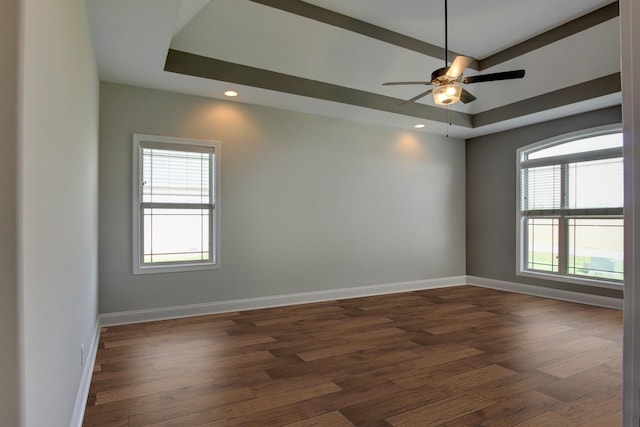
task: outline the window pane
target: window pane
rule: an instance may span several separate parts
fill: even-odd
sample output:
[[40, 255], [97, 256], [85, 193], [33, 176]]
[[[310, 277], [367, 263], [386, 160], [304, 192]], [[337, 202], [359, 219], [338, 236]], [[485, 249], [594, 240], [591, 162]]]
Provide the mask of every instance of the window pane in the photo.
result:
[[561, 207], [561, 165], [548, 166], [525, 169], [522, 172], [522, 210], [549, 209], [557, 209]]
[[143, 263], [198, 261], [209, 261], [211, 255], [209, 251], [209, 217], [211, 213], [209, 209], [162, 209], [148, 208], [143, 211], [143, 228], [144, 232], [143, 253]]
[[553, 146], [529, 153], [526, 157], [529, 159], [536, 159], [568, 154], [572, 154], [592, 151], [611, 148], [623, 147], [623, 139], [621, 133], [614, 133], [581, 139]]
[[623, 280], [623, 219], [569, 219], [569, 274], [574, 274], [608, 279]]
[[142, 148], [142, 165], [141, 169], [143, 202], [168, 203], [210, 203], [210, 167], [213, 162], [213, 154], [184, 151], [174, 151], [158, 149]]
[[527, 240], [527, 269], [554, 272], [558, 272], [558, 234], [559, 220], [556, 218], [530, 218], [526, 220]]
[[568, 188], [569, 204], [568, 208], [602, 208], [623, 207], [623, 161], [621, 157], [615, 159], [611, 159], [574, 163], [568, 165], [569, 171], [569, 183]]

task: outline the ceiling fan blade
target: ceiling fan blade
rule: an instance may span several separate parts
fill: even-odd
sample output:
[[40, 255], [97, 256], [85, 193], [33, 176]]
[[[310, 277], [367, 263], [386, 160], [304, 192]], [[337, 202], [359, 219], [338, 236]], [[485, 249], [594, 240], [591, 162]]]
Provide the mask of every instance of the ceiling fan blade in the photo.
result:
[[434, 90], [432, 89], [430, 89], [410, 99], [403, 102], [398, 105], [399, 106], [405, 105], [405, 104], [413, 102], [429, 94]]
[[396, 85], [419, 85], [417, 84], [423, 85], [427, 85], [431, 84], [431, 82], [423, 81], [402, 81], [398, 82], [387, 82], [382, 84], [383, 86]]
[[456, 79], [461, 76], [465, 69], [473, 62], [473, 58], [461, 55], [456, 57], [451, 65], [448, 69], [446, 75], [452, 79]]
[[466, 104], [473, 101], [477, 99], [476, 97], [469, 92], [463, 88], [461, 92], [460, 101], [465, 104]]
[[482, 82], [502, 80], [515, 79], [523, 78], [525, 74], [525, 70], [516, 70], [512, 71], [502, 72], [488, 74], [465, 77], [461, 82], [466, 84]]

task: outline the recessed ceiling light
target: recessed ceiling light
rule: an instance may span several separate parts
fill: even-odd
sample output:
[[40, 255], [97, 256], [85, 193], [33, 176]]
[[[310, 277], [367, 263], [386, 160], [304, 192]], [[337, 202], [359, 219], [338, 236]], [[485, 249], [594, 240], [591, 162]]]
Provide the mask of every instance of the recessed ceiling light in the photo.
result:
[[420, 129], [425, 127], [425, 125], [423, 124], [417, 124], [413, 126], [415, 127], [413, 128]]
[[225, 91], [224, 94], [225, 95], [229, 97], [234, 97], [238, 96], [238, 92], [231, 90], [227, 90], [229, 91]]

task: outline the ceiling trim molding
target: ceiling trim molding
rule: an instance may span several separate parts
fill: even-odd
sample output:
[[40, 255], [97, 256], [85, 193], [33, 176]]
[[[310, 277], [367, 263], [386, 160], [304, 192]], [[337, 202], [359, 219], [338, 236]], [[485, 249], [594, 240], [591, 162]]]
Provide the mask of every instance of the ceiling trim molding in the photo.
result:
[[169, 49], [164, 70], [187, 75], [234, 83], [292, 94], [384, 111], [438, 122], [447, 123], [468, 128], [472, 127], [471, 115], [446, 109], [418, 103], [411, 103], [399, 106], [404, 100], [350, 88], [319, 81], [299, 77], [211, 58], [177, 50]]
[[[415, 38], [345, 15], [302, 1], [280, 0], [249, 0], [251, 1], [320, 22], [350, 31], [400, 47], [410, 50], [435, 58], [444, 60], [445, 52], [445, 48], [425, 42]], [[472, 69], [479, 70], [479, 66], [478, 61], [474, 60], [468, 67]], [[449, 51], [449, 59], [462, 54], [453, 51]]]
[[579, 102], [598, 97], [620, 92], [621, 90], [621, 76], [619, 72], [602, 77], [523, 100], [472, 115], [472, 120], [473, 128], [476, 128], [535, 113]]
[[173, 49], [168, 50], [164, 71], [170, 72], [249, 86], [367, 108], [470, 128], [477, 128], [602, 96], [621, 92], [620, 73], [612, 74], [482, 112], [474, 115], [418, 103], [410, 103], [399, 106], [404, 100], [346, 87], [220, 60]]
[[[422, 41], [349, 16], [302, 1], [280, 0], [249, 0], [256, 3], [275, 8], [310, 19], [350, 31], [438, 59], [444, 58], [444, 48], [439, 46]], [[475, 60], [470, 64], [469, 68], [482, 71], [514, 58], [558, 41], [619, 16], [619, 2], [617, 0], [609, 4], [575, 19], [480, 60]], [[454, 57], [462, 54], [450, 50], [449, 57]]]
[[479, 61], [479, 70], [484, 70], [537, 49], [553, 43], [597, 25], [619, 16], [619, 7], [618, 0], [601, 8], [545, 32], [480, 60]]
[[[536, 142], [538, 140], [566, 134], [590, 128], [596, 128], [600, 126], [622, 125], [622, 105], [616, 105], [552, 119], [541, 123], [534, 123], [519, 127], [512, 128], [492, 133], [485, 134], [466, 139], [467, 144], [474, 143], [479, 143], [497, 138], [510, 138], [514, 140], [519, 140], [524, 144]], [[543, 138], [535, 129], [539, 129], [543, 126], [545, 129]], [[534, 135], [533, 138], [527, 135]]]

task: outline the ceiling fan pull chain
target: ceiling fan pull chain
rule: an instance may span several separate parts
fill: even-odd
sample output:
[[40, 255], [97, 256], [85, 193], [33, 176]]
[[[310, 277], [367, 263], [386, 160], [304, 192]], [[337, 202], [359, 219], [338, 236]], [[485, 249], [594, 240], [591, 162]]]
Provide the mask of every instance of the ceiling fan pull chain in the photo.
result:
[[449, 132], [451, 125], [450, 112], [450, 108], [451, 107], [447, 106], [447, 111], [446, 118], [447, 123], [445, 124], [446, 128], [446, 138], [449, 138]]

